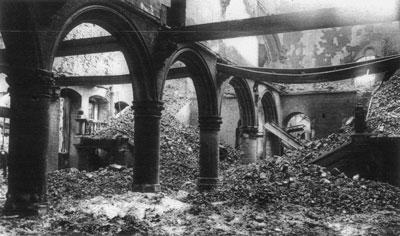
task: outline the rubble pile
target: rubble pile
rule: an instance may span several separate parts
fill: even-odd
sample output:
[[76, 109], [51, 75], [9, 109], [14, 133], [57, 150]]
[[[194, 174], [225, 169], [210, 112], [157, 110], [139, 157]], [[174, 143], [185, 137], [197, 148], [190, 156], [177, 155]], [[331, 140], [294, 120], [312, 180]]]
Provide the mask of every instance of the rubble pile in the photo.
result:
[[399, 124], [400, 118], [400, 102], [399, 98], [400, 94], [400, 74], [398, 70], [388, 81], [383, 82], [380, 88], [372, 97], [368, 115], [367, 119], [367, 123], [369, 127], [371, 132], [386, 136], [396, 135], [400, 135], [400, 128]]
[[92, 172], [80, 171], [74, 168], [59, 170], [52, 172], [48, 174], [48, 199], [53, 202], [58, 201], [65, 197], [71, 199], [79, 199], [101, 195], [124, 193], [129, 190], [132, 183], [132, 169], [126, 168], [116, 169], [110, 166], [106, 168], [100, 168], [99, 170]]
[[323, 138], [318, 139], [305, 143], [303, 149], [300, 150], [303, 155], [299, 155], [289, 154], [294, 151], [288, 150], [286, 152], [288, 156], [293, 156], [300, 157], [300, 161], [309, 161], [322, 155], [326, 153], [330, 152], [351, 141], [351, 134], [353, 134], [353, 128], [352, 123], [344, 126], [336, 132], [329, 135]]
[[[223, 172], [223, 184], [218, 192], [212, 195], [213, 201], [228, 201], [232, 204], [245, 204], [254, 203], [259, 206], [268, 208], [285, 204], [293, 204], [298, 205], [312, 209], [320, 213], [340, 214], [341, 213], [355, 213], [366, 212], [372, 210], [387, 210], [400, 209], [400, 188], [383, 183], [361, 179], [357, 175], [353, 178], [349, 178], [338, 170], [329, 171], [322, 167], [315, 165], [310, 165], [289, 160], [292, 157], [284, 156], [271, 161], [261, 161], [260, 163], [246, 166], [235, 166], [228, 170]], [[301, 155], [300, 151], [297, 155]]]
[[[164, 191], [177, 190], [185, 183], [194, 185], [198, 174], [199, 167], [198, 163], [199, 153], [199, 132], [197, 128], [184, 126], [171, 115], [167, 113], [162, 116], [161, 123], [160, 148], [160, 179], [161, 185]], [[49, 199], [56, 200], [64, 196], [69, 196], [72, 198], [80, 198], [88, 196], [95, 196], [101, 193], [120, 193], [128, 190], [129, 186], [132, 181], [132, 169], [128, 168], [117, 170], [111, 167], [106, 167], [93, 172], [79, 171], [73, 168], [56, 171], [49, 174]], [[116, 125], [101, 131], [104, 138], [117, 134], [122, 127], [128, 127], [126, 121], [133, 119], [133, 111], [130, 111], [112, 122]], [[232, 163], [239, 162], [240, 153], [227, 145], [225, 148], [228, 154], [226, 160], [221, 162], [222, 170], [231, 167]]]
[[[130, 138], [133, 144], [134, 132], [134, 114], [133, 110], [127, 110], [122, 114], [114, 119], [114, 117], [109, 120], [104, 128], [95, 132], [95, 133], [91, 135], [94, 138], [103, 139], [111, 139], [117, 136], [121, 135]], [[189, 92], [183, 93], [179, 93], [182, 87], [186, 85], [186, 81], [166, 81], [163, 97], [164, 104], [163, 119], [165, 115], [171, 115], [175, 114], [185, 105], [190, 101], [194, 94]]]
[[97, 131], [93, 134], [91, 136], [92, 138], [103, 139], [112, 139], [118, 136], [124, 136], [129, 138], [133, 140], [134, 134], [134, 114], [133, 110], [127, 110], [121, 115], [115, 118], [111, 118], [103, 129]]

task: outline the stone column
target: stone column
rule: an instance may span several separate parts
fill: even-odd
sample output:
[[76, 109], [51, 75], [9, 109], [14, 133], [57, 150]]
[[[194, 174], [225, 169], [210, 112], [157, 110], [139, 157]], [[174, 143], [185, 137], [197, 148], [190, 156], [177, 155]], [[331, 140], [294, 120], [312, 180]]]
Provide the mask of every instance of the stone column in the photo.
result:
[[9, 156], [9, 173], [7, 198], [4, 209], [4, 213], [8, 215], [35, 215], [43, 213], [47, 211], [46, 188], [46, 160], [49, 149], [50, 116], [49, 110], [54, 91], [54, 81], [52, 73], [42, 70], [28, 70], [19, 68], [11, 71], [7, 80], [10, 86], [11, 105], [10, 112], [10, 133]]
[[240, 148], [241, 160], [242, 164], [246, 164], [255, 163], [257, 159], [257, 131], [258, 133], [257, 127], [242, 127], [241, 130]]
[[142, 192], [155, 192], [160, 191], [159, 176], [159, 161], [160, 139], [160, 124], [161, 112], [163, 108], [162, 102], [146, 101], [141, 102], [134, 102], [133, 107], [135, 112], [134, 135], [134, 158], [133, 191]]
[[206, 117], [199, 117], [200, 137], [200, 155], [199, 159], [200, 169], [200, 174], [198, 180], [198, 186], [199, 190], [211, 190], [218, 186], [219, 182], [219, 134], [220, 126], [222, 122], [221, 117], [217, 116], [210, 116]]
[[263, 159], [265, 159], [265, 150], [264, 137], [264, 133], [262, 131], [258, 131], [256, 135], [257, 141], [257, 151], [256, 158], [260, 160]]

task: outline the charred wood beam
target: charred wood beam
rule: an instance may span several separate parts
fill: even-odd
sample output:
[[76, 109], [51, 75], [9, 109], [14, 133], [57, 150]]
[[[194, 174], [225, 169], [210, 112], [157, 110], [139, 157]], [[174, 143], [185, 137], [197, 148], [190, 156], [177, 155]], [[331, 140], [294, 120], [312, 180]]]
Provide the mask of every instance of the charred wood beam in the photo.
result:
[[128, 73], [127, 75], [105, 76], [67, 76], [69, 77], [63, 76], [56, 78], [56, 85], [59, 86], [90, 86], [101, 85], [120, 84], [124, 84], [131, 83], [132, 79], [130, 75]]
[[387, 14], [383, 16], [374, 16], [372, 12], [356, 12], [352, 9], [327, 8], [322, 9], [273, 15], [246, 19], [194, 25], [175, 28], [167, 32], [172, 39], [177, 42], [187, 42], [211, 40], [240, 37], [274, 34], [289, 32], [319, 29], [346, 26], [368, 24], [386, 22], [390, 22], [399, 20], [398, 10], [393, 9], [394, 14]]
[[87, 54], [96, 53], [100, 53], [116, 51], [121, 51], [122, 48], [116, 39], [112, 36], [106, 36], [102, 37], [98, 37], [79, 39], [67, 40], [61, 42], [57, 51], [56, 54], [57, 57], [62, 57], [67, 56]]
[[[132, 83], [132, 76], [128, 74], [124, 74], [126, 75], [104, 76], [63, 76], [56, 78], [56, 86], [90, 86], [100, 85], [123, 84], [127, 84]], [[190, 76], [186, 68], [174, 68], [169, 71], [168, 76], [168, 80], [185, 78]]]

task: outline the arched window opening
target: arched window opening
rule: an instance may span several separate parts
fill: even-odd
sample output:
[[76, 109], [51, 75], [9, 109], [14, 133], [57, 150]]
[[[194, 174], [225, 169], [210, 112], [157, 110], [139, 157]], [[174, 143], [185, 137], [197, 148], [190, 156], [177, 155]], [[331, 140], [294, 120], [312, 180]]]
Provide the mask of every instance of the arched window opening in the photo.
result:
[[115, 115], [119, 113], [127, 107], [128, 107], [128, 104], [122, 101], [118, 101], [120, 102], [116, 102], [114, 105], [114, 111], [115, 111], [114, 113]]
[[95, 95], [96, 96], [91, 96], [89, 99], [89, 104], [88, 117], [90, 120], [97, 121], [105, 121], [108, 119], [109, 115], [109, 111], [108, 107], [109, 103], [107, 99], [103, 97]]
[[292, 115], [290, 119], [287, 121], [286, 130], [288, 133], [295, 137], [299, 139], [306, 140], [311, 140], [312, 137], [311, 122], [309, 117], [302, 113], [299, 113]]

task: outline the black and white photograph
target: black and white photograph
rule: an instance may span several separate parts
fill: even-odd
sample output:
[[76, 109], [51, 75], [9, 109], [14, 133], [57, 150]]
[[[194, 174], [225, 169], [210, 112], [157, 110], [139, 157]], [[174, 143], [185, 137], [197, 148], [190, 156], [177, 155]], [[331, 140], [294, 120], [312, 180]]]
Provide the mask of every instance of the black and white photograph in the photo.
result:
[[400, 0], [0, 0], [0, 235], [324, 235], [355, 236], [400, 235]]

